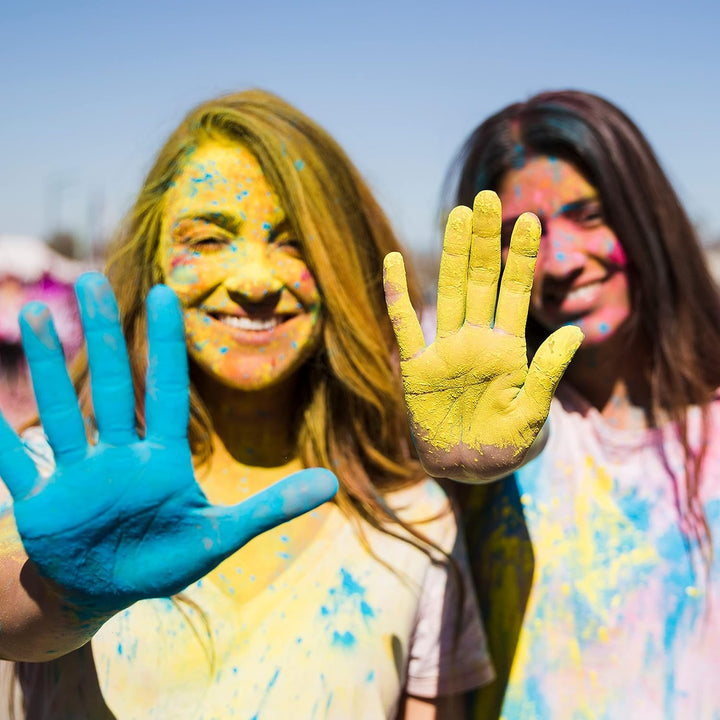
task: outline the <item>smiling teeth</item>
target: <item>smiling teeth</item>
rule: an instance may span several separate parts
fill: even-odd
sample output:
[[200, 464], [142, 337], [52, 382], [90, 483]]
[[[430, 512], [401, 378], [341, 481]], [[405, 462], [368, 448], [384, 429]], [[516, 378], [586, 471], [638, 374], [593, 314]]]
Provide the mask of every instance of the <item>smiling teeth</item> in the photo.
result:
[[565, 299], [571, 301], [580, 300], [580, 301], [589, 299], [595, 291], [599, 283], [593, 283], [568, 292]]
[[244, 316], [231, 316], [225, 315], [218, 317], [218, 320], [224, 324], [234, 328], [253, 331], [260, 331], [271, 330], [278, 326], [281, 322], [279, 317], [275, 317], [268, 319], [259, 320]]

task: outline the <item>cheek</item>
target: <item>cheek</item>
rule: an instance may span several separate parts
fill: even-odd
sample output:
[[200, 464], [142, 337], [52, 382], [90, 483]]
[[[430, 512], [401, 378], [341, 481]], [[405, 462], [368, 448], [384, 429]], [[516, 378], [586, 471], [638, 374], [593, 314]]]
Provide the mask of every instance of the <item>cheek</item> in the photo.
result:
[[550, 234], [542, 237], [541, 240], [538, 255], [538, 264], [542, 263], [546, 258], [551, 260], [556, 263], [564, 263], [576, 253], [581, 252], [583, 247], [587, 242], [587, 240], [579, 236], [574, 229], [564, 229], [560, 226]]
[[186, 303], [193, 300], [198, 294], [207, 293], [208, 288], [219, 283], [223, 276], [222, 263], [218, 262], [209, 262], [198, 253], [183, 249], [178, 250], [170, 250], [167, 254], [163, 267], [165, 274], [165, 283], [176, 292], [182, 302]]
[[608, 259], [619, 268], [626, 269], [628, 264], [627, 256], [619, 241], [612, 235], [608, 242], [609, 251], [608, 254]]
[[284, 283], [305, 307], [319, 305], [321, 300], [319, 290], [315, 278], [306, 265], [302, 260], [293, 258], [286, 258], [278, 263], [277, 270]]
[[606, 260], [617, 268], [622, 270], [626, 269], [628, 263], [626, 254], [622, 246], [616, 236], [609, 229], [603, 229], [589, 239], [587, 246], [588, 252], [598, 258]]

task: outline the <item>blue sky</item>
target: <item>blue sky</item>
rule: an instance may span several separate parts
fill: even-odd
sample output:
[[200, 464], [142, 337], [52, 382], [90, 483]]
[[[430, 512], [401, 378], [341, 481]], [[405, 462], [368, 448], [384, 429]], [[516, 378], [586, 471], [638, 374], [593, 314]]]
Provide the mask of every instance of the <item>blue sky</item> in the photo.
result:
[[215, 94], [255, 86], [270, 89], [297, 105], [333, 134], [365, 175], [405, 243], [418, 249], [439, 245], [438, 214], [441, 185], [451, 159], [468, 132], [489, 113], [543, 89], [574, 87], [603, 94], [626, 110], [646, 133], [692, 216], [708, 237], [720, 237], [720, 42], [720, 4], [714, 1], [536, 2], [423, 2], [282, 2], [156, 1], [125, 0], [119, 2], [4, 0], [0, 24], [0, 232], [44, 234], [60, 225], [86, 237], [94, 230], [109, 230], [126, 210], [165, 137], [191, 106]]

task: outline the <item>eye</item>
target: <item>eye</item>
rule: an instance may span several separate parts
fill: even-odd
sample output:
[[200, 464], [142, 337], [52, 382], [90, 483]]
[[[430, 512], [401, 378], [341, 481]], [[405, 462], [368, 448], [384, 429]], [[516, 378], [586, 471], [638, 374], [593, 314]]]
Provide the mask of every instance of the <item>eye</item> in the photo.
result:
[[596, 227], [603, 224], [605, 220], [601, 204], [598, 202], [593, 202], [585, 205], [577, 211], [576, 220], [582, 227], [587, 228]]
[[296, 257], [302, 257], [303, 253], [302, 245], [299, 240], [291, 236], [281, 236], [273, 240], [273, 245], [286, 254]]
[[501, 228], [501, 245], [503, 249], [509, 248], [510, 243], [513, 229], [516, 221], [516, 217], [514, 219], [503, 222]]
[[208, 237], [188, 238], [186, 242], [191, 249], [205, 251], [219, 250], [228, 246], [229, 240], [225, 238], [217, 236], [206, 236]]

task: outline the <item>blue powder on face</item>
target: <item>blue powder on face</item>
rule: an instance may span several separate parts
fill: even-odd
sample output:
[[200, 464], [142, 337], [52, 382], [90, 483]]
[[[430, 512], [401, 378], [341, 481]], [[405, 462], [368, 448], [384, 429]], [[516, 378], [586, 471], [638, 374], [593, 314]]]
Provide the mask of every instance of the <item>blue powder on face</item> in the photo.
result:
[[556, 184], [561, 181], [562, 173], [562, 169], [555, 157], [550, 157], [549, 160], [553, 167], [553, 180]]
[[526, 163], [525, 149], [522, 144], [518, 142], [513, 149], [512, 167], [515, 169], [520, 169], [524, 167]]
[[304, 167], [304, 162], [301, 160], [296, 160], [295, 164], [295, 168], [299, 171], [301, 171]]

